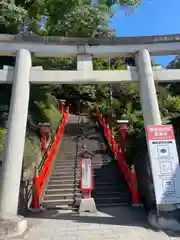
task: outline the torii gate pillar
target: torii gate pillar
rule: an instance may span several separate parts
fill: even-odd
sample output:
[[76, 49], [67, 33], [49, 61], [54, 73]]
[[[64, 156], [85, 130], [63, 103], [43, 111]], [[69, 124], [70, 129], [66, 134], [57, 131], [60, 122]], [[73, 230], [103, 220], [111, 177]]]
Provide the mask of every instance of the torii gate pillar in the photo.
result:
[[30, 75], [31, 63], [31, 55], [29, 51], [24, 49], [22, 49], [17, 52], [16, 58], [16, 62], [14, 70], [13, 82], [9, 114], [8, 121], [8, 132], [6, 137], [4, 153], [2, 167], [2, 172], [0, 184], [0, 219], [1, 223], [0, 230], [0, 238], [9, 237], [21, 234], [26, 230], [27, 224], [26, 220], [21, 217], [17, 217], [18, 208], [19, 194], [21, 174], [23, 161], [23, 157], [25, 138], [28, 110], [30, 87], [29, 79]]
[[155, 84], [154, 80], [152, 67], [151, 64], [151, 59], [148, 50], [144, 49], [140, 50], [136, 53], [135, 58], [137, 68], [140, 82], [140, 98], [143, 114], [144, 120], [144, 124], [145, 126], [150, 125], [160, 125], [161, 123], [161, 118], [158, 103], [156, 92]]
[[[144, 126], [151, 125], [160, 125], [162, 124], [161, 117], [158, 104], [154, 79], [151, 63], [151, 60], [150, 55], [147, 49], [143, 49], [138, 51], [135, 56], [135, 60], [139, 77], [140, 83], [139, 81], [140, 87], [140, 98], [143, 114], [144, 122]], [[173, 204], [161, 204], [163, 205], [158, 205], [158, 210], [161, 211], [172, 211], [176, 209], [176, 206]]]

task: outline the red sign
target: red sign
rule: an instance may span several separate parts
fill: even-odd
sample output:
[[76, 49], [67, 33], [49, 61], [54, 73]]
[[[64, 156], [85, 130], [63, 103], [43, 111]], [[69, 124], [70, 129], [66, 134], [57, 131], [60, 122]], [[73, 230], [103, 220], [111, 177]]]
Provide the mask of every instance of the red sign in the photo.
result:
[[148, 140], [165, 140], [163, 139], [170, 140], [175, 140], [174, 132], [173, 127], [172, 125], [150, 125], [146, 127], [146, 132]]

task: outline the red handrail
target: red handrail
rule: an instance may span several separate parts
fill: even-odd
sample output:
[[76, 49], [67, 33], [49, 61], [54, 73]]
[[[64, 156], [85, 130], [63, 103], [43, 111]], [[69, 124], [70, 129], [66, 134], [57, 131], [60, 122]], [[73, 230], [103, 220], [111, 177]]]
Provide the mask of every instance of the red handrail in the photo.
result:
[[109, 145], [110, 146], [115, 158], [118, 162], [119, 169], [120, 171], [124, 176], [130, 190], [132, 197], [132, 204], [135, 205], [140, 204], [139, 195], [138, 190], [136, 173], [134, 168], [130, 170], [125, 160], [125, 153], [120, 149], [119, 148], [117, 143], [105, 119], [100, 112], [98, 108], [96, 110], [96, 114], [98, 118], [98, 120], [100, 124], [103, 128], [104, 134]]
[[52, 163], [56, 154], [60, 141], [61, 141], [64, 129], [68, 121], [69, 113], [69, 111], [65, 111], [67, 112], [64, 114], [62, 122], [58, 129], [57, 133], [52, 144], [50, 150], [49, 148], [48, 154], [42, 167], [39, 173], [38, 172], [36, 168], [35, 174], [33, 178], [32, 195], [32, 208], [39, 208], [40, 206], [40, 200], [43, 190], [44, 186], [48, 176], [49, 176]]

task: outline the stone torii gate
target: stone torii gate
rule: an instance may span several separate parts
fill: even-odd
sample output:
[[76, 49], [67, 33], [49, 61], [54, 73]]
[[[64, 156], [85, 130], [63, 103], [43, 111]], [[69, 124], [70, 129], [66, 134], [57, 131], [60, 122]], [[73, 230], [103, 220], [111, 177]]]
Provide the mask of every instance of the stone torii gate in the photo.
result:
[[[65, 84], [102, 84], [124, 82], [134, 82], [139, 81], [140, 87], [140, 96], [145, 125], [161, 125], [161, 120], [154, 81], [163, 82], [179, 81], [180, 77], [180, 70], [164, 70], [158, 67], [152, 68], [150, 54], [157, 55], [162, 55], [180, 53], [180, 35], [174, 35], [147, 37], [125, 38], [103, 39], [98, 40], [90, 39], [77, 39], [53, 37], [24, 37], [8, 35], [0, 35], [0, 55], [12, 55], [16, 54], [16, 63], [14, 68], [10, 67], [5, 67], [0, 72], [0, 83], [12, 83], [12, 91], [8, 122], [8, 133], [6, 138], [4, 156], [3, 160], [0, 199], [0, 221], [6, 219], [5, 224], [9, 221], [10, 226], [12, 222], [20, 234], [26, 229], [26, 221], [17, 216], [18, 202], [20, 181], [23, 157], [26, 127], [28, 111], [30, 88], [30, 84], [50, 84], [54, 83]], [[77, 57], [77, 71], [49, 71], [38, 68], [32, 68], [31, 53], [41, 57], [47, 56], [56, 57]], [[93, 71], [92, 57], [115, 57], [119, 56], [134, 56], [137, 67], [129, 68], [126, 70], [115, 70]]]

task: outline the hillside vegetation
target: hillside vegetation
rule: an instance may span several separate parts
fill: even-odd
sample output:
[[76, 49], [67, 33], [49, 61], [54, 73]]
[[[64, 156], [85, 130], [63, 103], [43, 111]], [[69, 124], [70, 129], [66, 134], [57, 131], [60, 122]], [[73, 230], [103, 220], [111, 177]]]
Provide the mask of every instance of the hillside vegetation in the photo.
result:
[[[54, 135], [58, 126], [60, 122], [61, 116], [57, 108], [57, 99], [50, 93], [46, 93], [43, 86], [36, 86], [31, 86], [31, 91], [29, 107], [27, 126], [25, 146], [24, 153], [24, 169], [26, 170], [31, 167], [33, 163], [39, 163], [42, 157], [41, 154], [41, 147], [40, 136], [39, 132], [38, 123], [43, 122], [49, 122], [51, 125], [51, 132], [50, 137]], [[0, 89], [0, 101], [1, 105], [0, 118], [0, 145], [1, 161], [2, 159], [2, 154], [4, 143], [5, 136], [6, 132], [6, 124], [8, 117], [8, 112], [10, 101], [9, 101], [11, 94], [11, 85], [2, 85]], [[6, 112], [5, 110], [6, 107]]]

